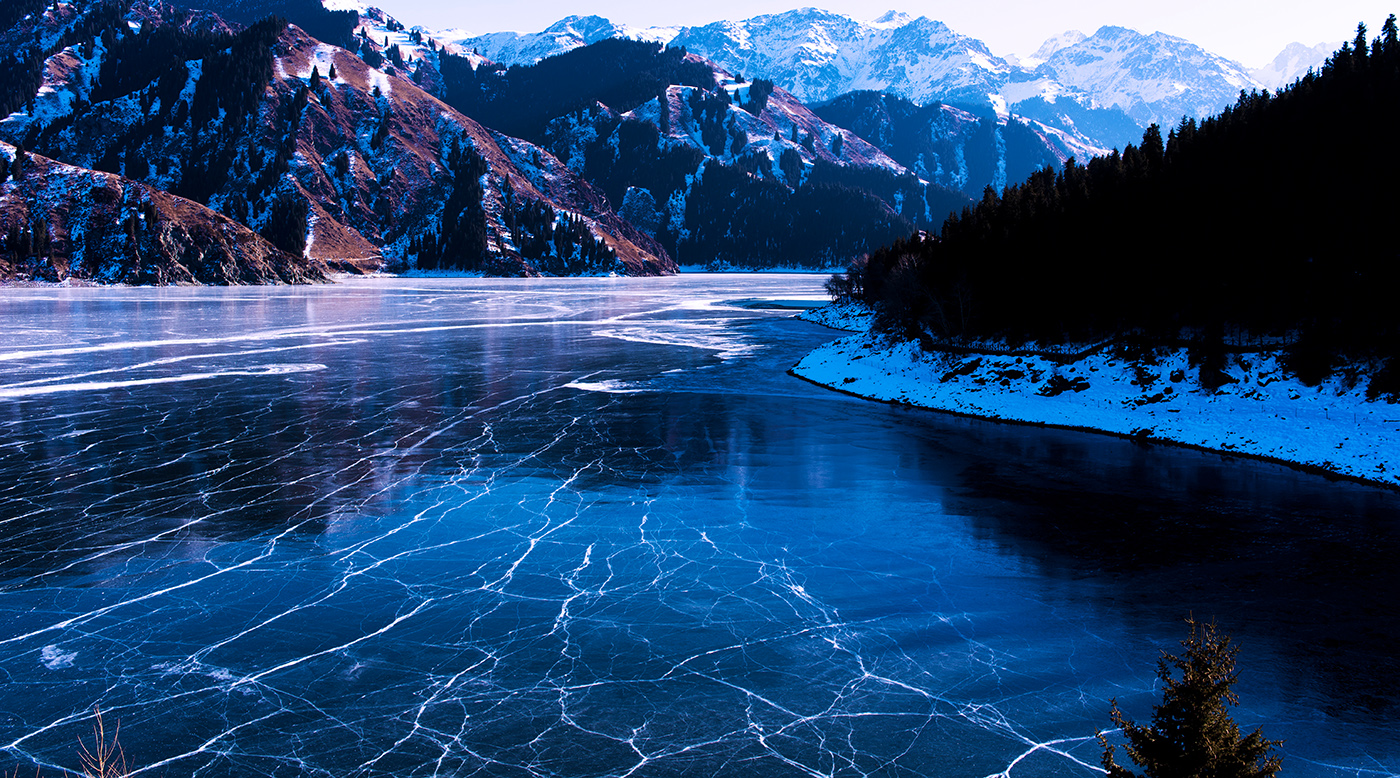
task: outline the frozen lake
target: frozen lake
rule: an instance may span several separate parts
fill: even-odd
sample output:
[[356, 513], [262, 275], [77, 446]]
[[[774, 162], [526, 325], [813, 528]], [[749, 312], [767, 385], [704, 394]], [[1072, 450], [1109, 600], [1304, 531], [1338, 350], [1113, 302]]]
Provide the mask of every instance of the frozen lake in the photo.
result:
[[75, 769], [95, 704], [121, 725], [121, 741], [137, 775], [391, 776], [1099, 776], [1095, 729], [1109, 727], [1109, 697], [1140, 721], [1149, 717], [1158, 651], [1177, 648], [1187, 614], [1219, 622], [1242, 645], [1239, 723], [1285, 739], [1285, 775], [1380, 776], [1400, 774], [1400, 632], [1391, 599], [1400, 588], [1400, 495], [1267, 464], [1086, 434], [1002, 425], [871, 403], [824, 390], [784, 374], [809, 349], [839, 334], [739, 300], [820, 298], [821, 275], [696, 275], [659, 279], [375, 280], [301, 289], [0, 289], [0, 762]]

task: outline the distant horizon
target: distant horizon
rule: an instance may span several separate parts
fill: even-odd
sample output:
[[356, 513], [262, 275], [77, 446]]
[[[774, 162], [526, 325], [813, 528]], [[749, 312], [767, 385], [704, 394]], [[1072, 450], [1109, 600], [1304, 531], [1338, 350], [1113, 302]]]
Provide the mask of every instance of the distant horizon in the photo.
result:
[[503, 31], [535, 33], [568, 16], [602, 16], [617, 24], [638, 27], [698, 26], [722, 20], [739, 20], [811, 6], [870, 22], [891, 10], [944, 22], [957, 33], [984, 41], [997, 56], [1027, 58], [1046, 40], [1074, 29], [1090, 36], [1102, 26], [1129, 27], [1145, 34], [1159, 32], [1182, 38], [1252, 69], [1267, 65], [1292, 42], [1310, 46], [1353, 38], [1357, 22], [1364, 22], [1373, 38], [1390, 12], [1379, 0], [1337, 0], [1326, 5], [1296, 0], [1267, 4], [1251, 0], [1189, 0], [1168, 6], [1132, 6], [1100, 0], [1061, 4], [1003, 0], [958, 4], [933, 0], [910, 0], [873, 6], [859, 0], [831, 0], [821, 3], [778, 0], [716, 0], [703, 4], [672, 5], [630, 0], [536, 0], [507, 4], [470, 2], [464, 6], [425, 0], [368, 0], [406, 24], [438, 29], [462, 29], [474, 36]]

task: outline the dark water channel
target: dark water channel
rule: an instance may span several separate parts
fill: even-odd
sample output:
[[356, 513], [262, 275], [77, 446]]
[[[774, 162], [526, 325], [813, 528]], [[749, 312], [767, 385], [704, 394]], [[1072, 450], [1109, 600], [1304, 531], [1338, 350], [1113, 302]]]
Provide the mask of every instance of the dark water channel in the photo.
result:
[[382, 280], [304, 289], [0, 289], [0, 748], [13, 767], [74, 768], [96, 704], [114, 721], [137, 775], [758, 776], [1094, 776], [1111, 696], [1139, 720], [1149, 716], [1158, 651], [1177, 648], [1187, 614], [1214, 619], [1242, 645], [1239, 722], [1285, 739], [1285, 775], [1382, 776], [1400, 774], [1400, 628], [1391, 601], [1400, 587], [1400, 495], [1261, 463], [1086, 434], [986, 423], [862, 401], [808, 385], [783, 371], [834, 332], [789, 318], [791, 311], [726, 305], [726, 299], [818, 297], [821, 278], [795, 275], [546, 281]]

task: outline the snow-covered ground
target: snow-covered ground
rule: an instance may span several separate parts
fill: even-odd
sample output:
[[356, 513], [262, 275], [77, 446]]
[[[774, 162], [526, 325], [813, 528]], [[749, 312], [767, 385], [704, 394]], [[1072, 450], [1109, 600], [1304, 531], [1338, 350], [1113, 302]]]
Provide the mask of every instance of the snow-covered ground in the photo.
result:
[[895, 340], [867, 330], [871, 317], [856, 307], [828, 307], [802, 313], [799, 318], [858, 333], [829, 343], [811, 352], [792, 369], [796, 375], [822, 385], [869, 398], [994, 419], [1087, 429], [1277, 460], [1388, 485], [1400, 485], [1400, 406], [1383, 400], [1367, 401], [1365, 379], [1353, 384], [1337, 375], [1317, 387], [1308, 387], [1287, 374], [1274, 353], [1230, 355], [1225, 373], [1234, 380], [1211, 392], [1203, 387], [1185, 349], [1171, 349], [1150, 360], [1128, 361], [1110, 347], [1063, 365], [1043, 356], [978, 353], [924, 352], [916, 342]]
[[832, 328], [866, 333], [874, 324], [874, 314], [868, 307], [856, 304], [838, 304], [834, 303], [802, 312], [797, 318]]

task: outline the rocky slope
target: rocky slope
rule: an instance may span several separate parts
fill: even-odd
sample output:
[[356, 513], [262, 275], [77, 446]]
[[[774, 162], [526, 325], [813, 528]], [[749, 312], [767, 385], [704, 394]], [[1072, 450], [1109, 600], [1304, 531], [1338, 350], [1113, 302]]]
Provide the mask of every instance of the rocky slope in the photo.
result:
[[83, 281], [136, 284], [234, 284], [301, 283], [327, 280], [327, 267], [320, 262], [287, 254], [244, 226], [195, 203], [118, 176], [63, 164], [28, 153], [16, 167], [17, 148], [0, 142], [0, 156], [10, 175], [0, 186], [0, 281]]

